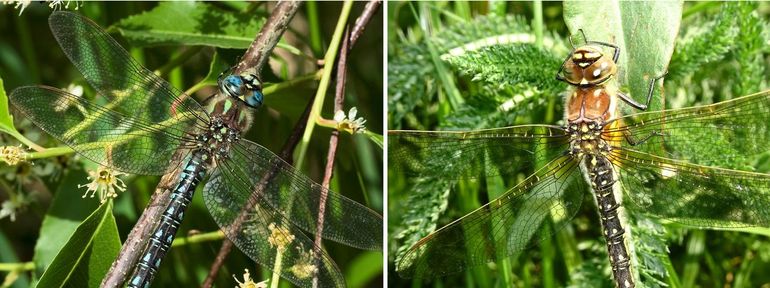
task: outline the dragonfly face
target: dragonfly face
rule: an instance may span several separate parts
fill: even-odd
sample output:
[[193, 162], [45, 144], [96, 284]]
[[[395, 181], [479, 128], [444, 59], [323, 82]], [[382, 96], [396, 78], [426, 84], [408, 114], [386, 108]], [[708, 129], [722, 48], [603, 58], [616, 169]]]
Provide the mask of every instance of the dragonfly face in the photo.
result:
[[255, 74], [246, 72], [240, 75], [228, 75], [227, 77], [218, 79], [218, 85], [221, 91], [222, 91], [232, 98], [238, 100], [252, 108], [259, 108], [263, 102], [263, 95], [261, 89], [261, 83]]

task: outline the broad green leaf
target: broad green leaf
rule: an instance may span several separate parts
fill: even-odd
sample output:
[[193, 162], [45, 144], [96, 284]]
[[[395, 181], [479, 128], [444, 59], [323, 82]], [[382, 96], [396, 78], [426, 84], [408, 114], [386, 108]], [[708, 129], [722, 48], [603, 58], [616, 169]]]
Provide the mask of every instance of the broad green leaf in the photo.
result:
[[163, 2], [151, 11], [128, 17], [111, 26], [109, 30], [115, 29], [133, 44], [140, 46], [163, 45], [203, 45], [224, 48], [247, 48], [251, 43], [265, 21], [265, 16], [249, 14], [236, 14], [223, 11], [209, 4], [200, 2]]
[[[584, 32], [587, 40], [594, 41], [600, 41], [617, 45], [620, 49], [618, 82], [623, 86], [628, 86], [631, 96], [638, 102], [645, 102], [650, 79], [663, 74], [666, 70], [672, 54], [681, 19], [682, 9], [682, 1], [614, 1], [598, 2], [566, 1], [564, 5], [564, 18], [569, 29], [574, 35], [581, 28]], [[660, 110], [662, 101], [659, 97], [653, 99], [650, 110]], [[660, 92], [656, 90], [655, 95], [659, 96]]]
[[114, 217], [111, 212], [112, 208], [112, 201], [107, 201], [78, 226], [73, 235], [67, 242], [42, 276], [37, 286], [42, 287], [98, 287], [102, 279], [108, 270], [121, 245]]
[[359, 255], [351, 261], [347, 266], [352, 268], [346, 269], [345, 278], [349, 287], [367, 287], [368, 284], [374, 283], [376, 277], [380, 276], [383, 268], [382, 264], [383, 254], [382, 252], [367, 251]]
[[0, 131], [8, 133], [15, 133], [16, 129], [13, 123], [13, 119], [9, 111], [8, 98], [5, 91], [3, 81], [0, 77]]
[[84, 184], [88, 182], [87, 175], [83, 170], [77, 169], [71, 169], [65, 175], [59, 184], [51, 204], [43, 220], [38, 241], [35, 246], [33, 260], [36, 264], [36, 270], [39, 274], [45, 271], [65, 244], [71, 237], [77, 228], [89, 214], [97, 208], [99, 204], [99, 200], [95, 198], [81, 198], [86, 189], [77, 188], [78, 184]]

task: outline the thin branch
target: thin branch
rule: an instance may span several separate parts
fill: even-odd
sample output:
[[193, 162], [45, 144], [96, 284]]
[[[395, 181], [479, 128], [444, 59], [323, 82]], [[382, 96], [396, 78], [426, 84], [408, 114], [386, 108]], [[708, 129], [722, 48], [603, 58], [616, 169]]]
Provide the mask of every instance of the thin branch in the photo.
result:
[[[326, 199], [329, 192], [328, 187], [333, 174], [334, 162], [336, 155], [336, 150], [338, 143], [339, 130], [333, 130], [331, 134], [327, 156], [327, 162], [323, 179], [322, 186], [327, 189], [321, 189], [321, 196], [319, 200], [319, 207], [314, 244], [314, 249], [321, 249], [321, 236], [323, 231], [325, 216]], [[349, 30], [346, 28], [337, 64], [337, 68], [334, 111], [342, 110], [344, 101], [344, 97], [346, 73], [346, 68], [349, 40]], [[313, 282], [313, 287], [318, 287], [318, 280], [317, 275], [314, 275]], [[316, 255], [322, 255], [320, 251], [314, 251]], [[320, 262], [320, 256], [315, 260]], [[320, 263], [315, 264], [320, 266]]]
[[[338, 59], [337, 67], [334, 108], [335, 113], [343, 110], [345, 91], [346, 78], [347, 56], [353, 45], [363, 32], [366, 25], [379, 6], [380, 1], [370, 1], [366, 6], [363, 12], [357, 19], [352, 33], [346, 28]], [[327, 155], [327, 162], [322, 183], [323, 188], [319, 202], [319, 209], [314, 244], [315, 249], [320, 249], [323, 231], [326, 200], [330, 181], [333, 175], [334, 162], [339, 140], [339, 130], [333, 130], [331, 133]], [[316, 275], [313, 280], [313, 287], [318, 287], [318, 279]], [[317, 255], [321, 255], [320, 251], [315, 251]]]
[[[119, 287], [125, 282], [126, 278], [136, 265], [143, 250], [141, 247], [145, 236], [151, 234], [153, 229], [164, 209], [170, 200], [171, 188], [178, 179], [178, 174], [182, 169], [179, 167], [169, 173], [165, 174], [161, 179], [142, 214], [129, 234], [120, 251], [118, 256], [103, 280], [100, 287]], [[175, 153], [181, 153], [185, 149], [180, 149]]]
[[299, 8], [301, 2], [297, 1], [281, 1], [275, 7], [264, 25], [244, 55], [241, 61], [236, 67], [235, 74], [239, 74], [244, 71], [250, 68], [254, 68], [259, 73], [267, 62], [272, 51], [279, 41], [291, 20], [294, 16]]
[[356, 20], [353, 27], [350, 37], [350, 44], [349, 42], [350, 50], [354, 46], [358, 39], [362, 34], [365, 29], [365, 27], [370, 21], [373, 15], [376, 13], [380, 6], [382, 1], [378, 0], [374, 0], [367, 3], [362, 13]]

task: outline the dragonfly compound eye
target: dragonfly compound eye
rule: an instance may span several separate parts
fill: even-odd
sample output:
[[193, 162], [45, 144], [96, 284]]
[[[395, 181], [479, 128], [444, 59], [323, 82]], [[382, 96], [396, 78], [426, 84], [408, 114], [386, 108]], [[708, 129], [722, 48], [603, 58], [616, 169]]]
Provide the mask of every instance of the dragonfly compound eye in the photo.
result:
[[245, 90], [252, 92], [250, 93], [245, 93], [242, 95], [240, 95], [240, 99], [250, 107], [257, 108], [261, 106], [263, 102], [263, 94], [261, 88], [261, 83], [256, 75], [248, 73], [249, 74], [242, 74], [241, 77], [243, 81]]
[[230, 75], [220, 82], [219, 87], [223, 93], [227, 93], [229, 97], [238, 98], [242, 93], [242, 87], [244, 84], [241, 77], [234, 75]]
[[615, 74], [617, 69], [615, 64], [610, 56], [604, 54], [599, 47], [587, 45], [575, 49], [562, 68], [565, 80], [573, 85], [587, 86], [600, 84], [608, 79]]

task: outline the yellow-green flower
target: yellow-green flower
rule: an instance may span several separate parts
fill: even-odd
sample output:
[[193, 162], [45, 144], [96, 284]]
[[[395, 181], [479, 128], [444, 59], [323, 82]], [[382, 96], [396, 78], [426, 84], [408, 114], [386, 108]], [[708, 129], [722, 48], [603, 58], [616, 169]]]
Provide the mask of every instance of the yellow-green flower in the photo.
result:
[[318, 271], [318, 267], [314, 264], [315, 254], [311, 248], [304, 252], [300, 247], [297, 247], [299, 254], [299, 259], [296, 264], [292, 266], [289, 270], [298, 278], [303, 279], [311, 277]]
[[270, 245], [280, 251], [285, 251], [286, 246], [291, 243], [294, 239], [294, 235], [292, 235], [288, 229], [284, 227], [280, 227], [274, 223], [269, 223], [268, 229], [272, 232], [268, 239]]
[[92, 182], [86, 184], [78, 185], [78, 188], [87, 187], [87, 191], [83, 196], [83, 198], [87, 197], [90, 191], [93, 198], [98, 191], [101, 204], [109, 198], [113, 198], [117, 197], [116, 191], [124, 192], [126, 188], [125, 183], [116, 176], [125, 175], [127, 174], [117, 171], [115, 171], [108, 167], [101, 166], [95, 171], [89, 171], [88, 179]]
[[26, 160], [29, 154], [23, 149], [21, 145], [19, 146], [4, 146], [0, 147], [0, 160], [1, 160], [10, 166], [14, 166]]

